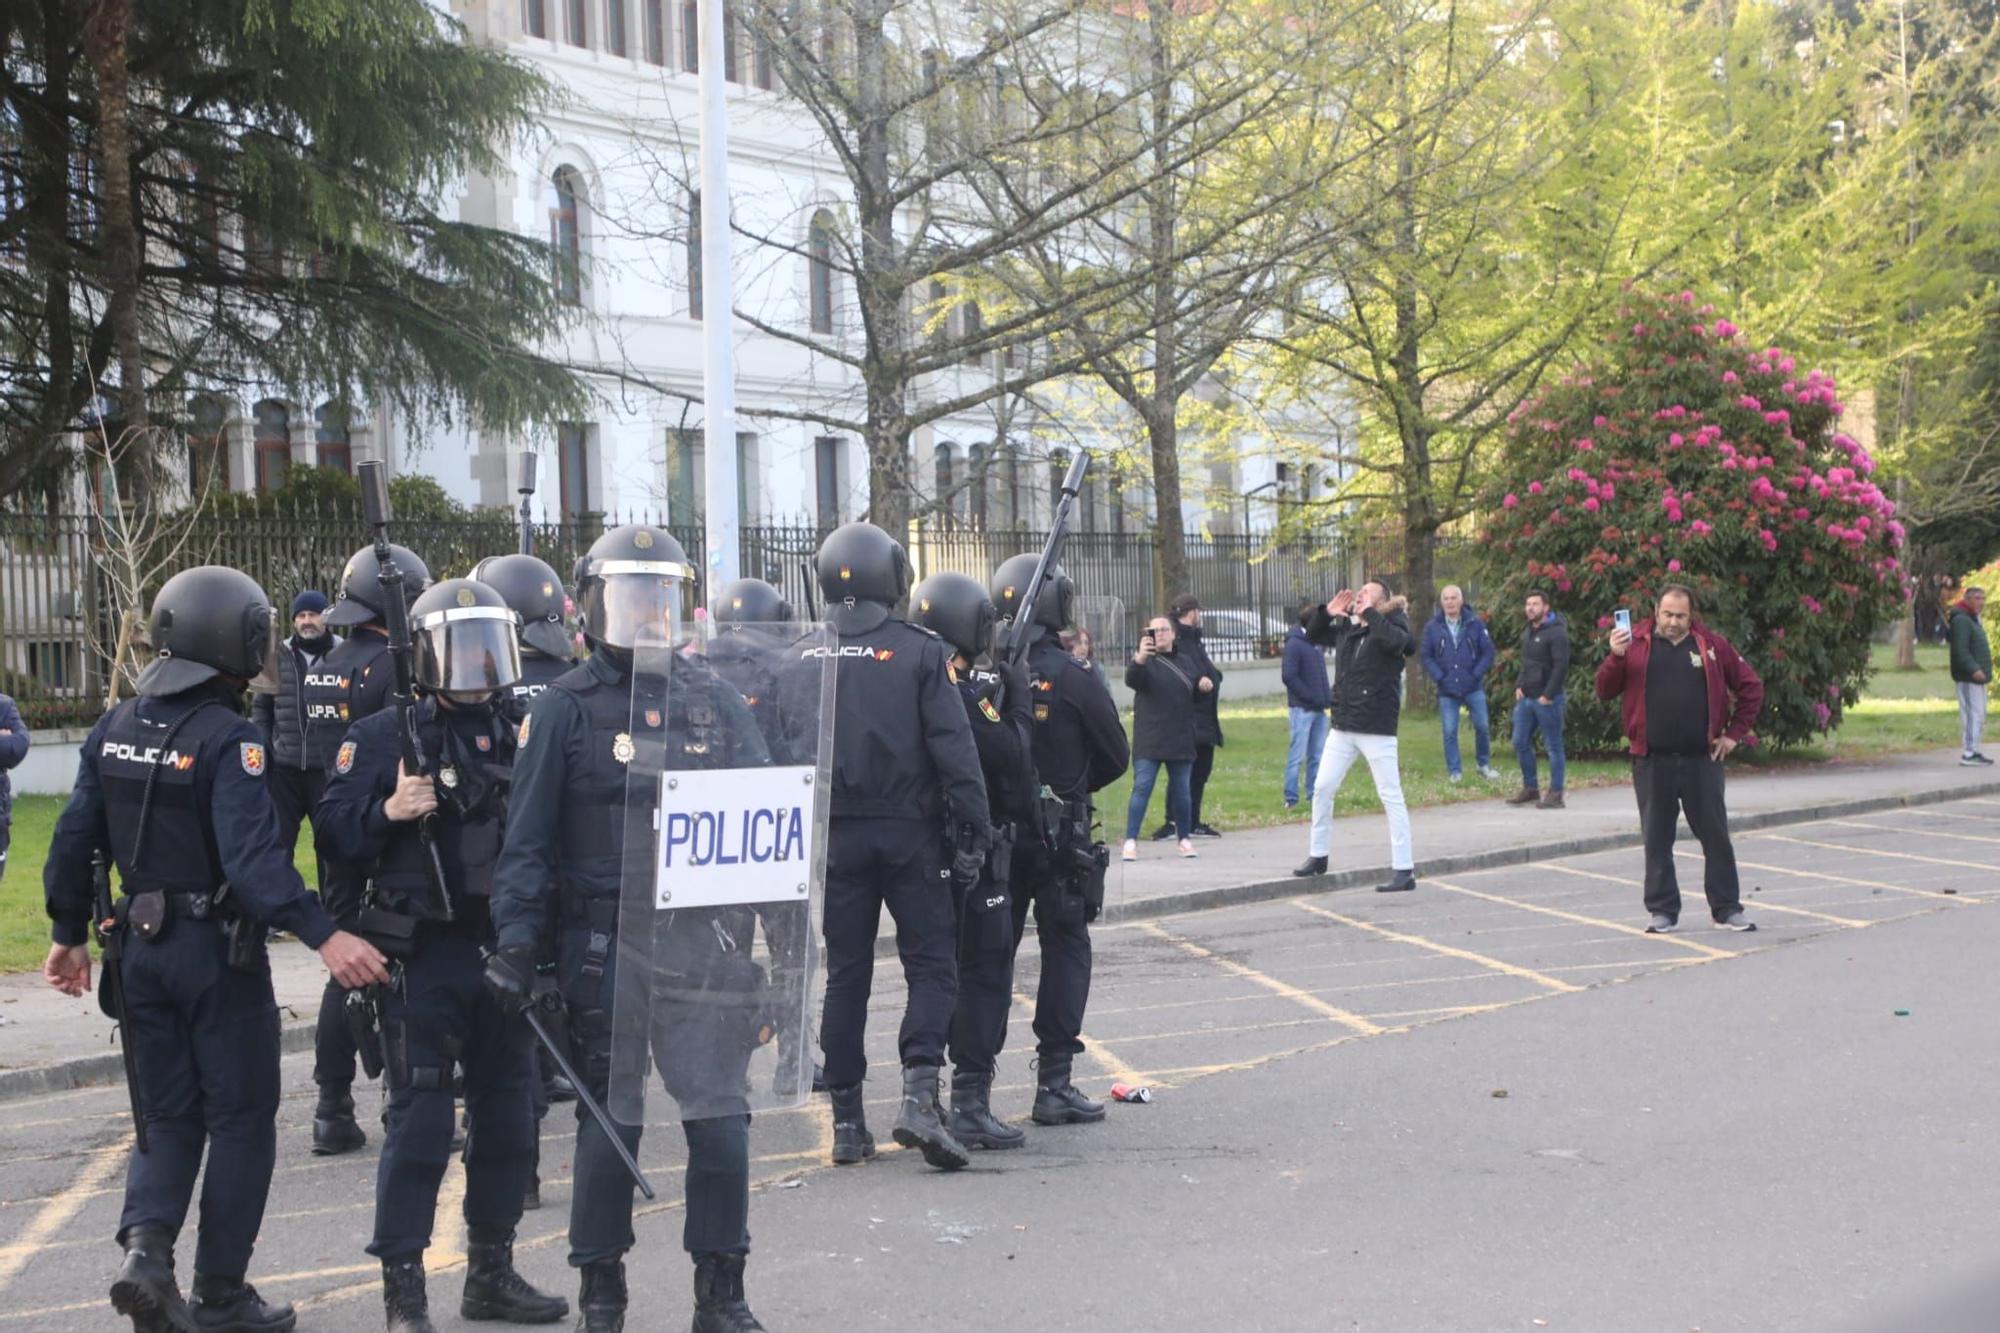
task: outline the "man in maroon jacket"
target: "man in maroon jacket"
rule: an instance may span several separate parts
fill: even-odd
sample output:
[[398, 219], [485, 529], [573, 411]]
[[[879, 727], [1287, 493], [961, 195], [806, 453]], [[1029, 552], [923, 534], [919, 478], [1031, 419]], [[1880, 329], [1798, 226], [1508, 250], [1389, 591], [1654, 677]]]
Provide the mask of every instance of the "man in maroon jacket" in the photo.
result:
[[1704, 887], [1716, 928], [1749, 932], [1757, 928], [1745, 918], [1724, 800], [1723, 759], [1747, 738], [1764, 700], [1764, 685], [1754, 670], [1722, 636], [1696, 621], [1693, 590], [1672, 584], [1661, 593], [1654, 617], [1631, 630], [1615, 629], [1594, 683], [1598, 697], [1607, 701], [1622, 697], [1622, 716], [1631, 754], [1645, 849], [1644, 897], [1651, 919], [1647, 933], [1665, 933], [1676, 928], [1681, 905], [1673, 848], [1682, 809], [1705, 856]]

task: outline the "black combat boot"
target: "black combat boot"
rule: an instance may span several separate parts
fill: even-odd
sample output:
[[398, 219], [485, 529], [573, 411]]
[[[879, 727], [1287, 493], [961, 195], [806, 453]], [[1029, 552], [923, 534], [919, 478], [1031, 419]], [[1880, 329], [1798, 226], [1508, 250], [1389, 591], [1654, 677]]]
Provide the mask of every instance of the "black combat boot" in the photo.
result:
[[696, 1301], [691, 1333], [764, 1333], [764, 1327], [750, 1310], [745, 1299], [743, 1279], [746, 1255], [709, 1253], [697, 1256], [694, 1280]]
[[876, 1155], [876, 1144], [866, 1125], [863, 1103], [864, 1084], [857, 1083], [849, 1087], [831, 1089], [830, 1094], [833, 1106], [834, 1134], [832, 1161], [835, 1166], [858, 1164]]
[[524, 1211], [532, 1211], [539, 1210], [542, 1206], [540, 1194], [541, 1183], [538, 1171], [531, 1173], [528, 1185], [524, 1190], [522, 1207]]
[[1291, 872], [1294, 877], [1307, 878], [1319, 876], [1325, 874], [1328, 868], [1328, 858], [1324, 856], [1308, 856], [1307, 860]]
[[540, 1292], [519, 1274], [512, 1264], [513, 1230], [488, 1231], [481, 1227], [468, 1236], [467, 1269], [461, 1305], [461, 1316], [470, 1321], [495, 1320], [521, 1324], [538, 1324], [558, 1322], [570, 1313], [567, 1299]]
[[949, 1130], [967, 1148], [998, 1150], [1018, 1148], [1025, 1144], [1025, 1131], [994, 1118], [990, 1109], [990, 1094], [993, 1074], [959, 1070], [954, 1072], [952, 1083], [952, 1105]]
[[907, 1066], [903, 1071], [903, 1094], [899, 1113], [892, 1129], [892, 1136], [900, 1146], [919, 1150], [928, 1164], [939, 1169], [954, 1170], [967, 1166], [970, 1159], [966, 1149], [952, 1136], [943, 1123], [938, 1104], [939, 1069], [934, 1065]]
[[124, 1239], [125, 1259], [109, 1293], [112, 1304], [119, 1315], [129, 1317], [136, 1333], [192, 1333], [198, 1326], [177, 1285], [173, 1267], [173, 1236], [162, 1228], [140, 1227], [132, 1229]]
[[582, 1267], [578, 1318], [572, 1333], [623, 1333], [627, 1296], [624, 1266], [621, 1260], [614, 1259], [588, 1263]]
[[436, 1333], [435, 1327], [428, 1317], [428, 1305], [423, 1264], [420, 1258], [404, 1260], [384, 1260], [382, 1264], [385, 1312], [387, 1333]]
[[1039, 1062], [1038, 1089], [1031, 1115], [1034, 1122], [1044, 1126], [1102, 1122], [1106, 1113], [1105, 1104], [1089, 1099], [1071, 1084], [1072, 1056], [1042, 1057]]
[[219, 1277], [197, 1273], [193, 1287], [195, 1327], [203, 1333], [287, 1333], [296, 1326], [296, 1315], [290, 1303], [271, 1304], [264, 1302], [253, 1287], [238, 1277]]
[[362, 1147], [368, 1141], [355, 1118], [350, 1086], [342, 1084], [320, 1085], [313, 1121], [312, 1150], [314, 1155], [329, 1156], [343, 1154]]

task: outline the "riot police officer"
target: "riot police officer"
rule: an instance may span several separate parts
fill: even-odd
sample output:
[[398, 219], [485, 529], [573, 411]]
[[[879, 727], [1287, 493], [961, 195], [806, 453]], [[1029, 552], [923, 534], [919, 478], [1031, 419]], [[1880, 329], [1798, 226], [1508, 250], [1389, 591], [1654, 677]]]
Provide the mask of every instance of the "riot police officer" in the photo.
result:
[[892, 611], [908, 592], [908, 563], [902, 546], [876, 526], [858, 521], [837, 528], [817, 553], [817, 575], [838, 636], [833, 779], [823, 919], [827, 970], [821, 1039], [834, 1115], [833, 1163], [851, 1165], [875, 1155], [863, 1108], [864, 1032], [881, 911], [886, 903], [894, 922], [909, 994], [899, 1040], [904, 1089], [892, 1136], [937, 1168], [958, 1169], [970, 1159], [944, 1124], [938, 1106], [938, 1084], [956, 997], [957, 954], [951, 881], [976, 877], [989, 840], [988, 799], [976, 749], [949, 674], [950, 649], [935, 633], [897, 618]]
[[575, 665], [565, 620], [568, 598], [555, 568], [531, 554], [512, 554], [481, 559], [470, 577], [494, 589], [519, 617], [520, 677], [506, 689], [505, 697], [515, 707], [518, 717], [525, 716], [529, 702]]
[[[496, 590], [519, 618], [520, 676], [505, 690], [501, 701], [516, 725], [526, 716], [530, 702], [575, 665], [565, 619], [570, 607], [567, 595], [555, 568], [533, 555], [518, 553], [482, 559], [473, 570], [472, 578]], [[532, 1087], [537, 1127], [545, 1118], [551, 1104], [574, 1099], [574, 1092], [541, 1052], [537, 1051], [538, 1076]], [[554, 930], [544, 932], [545, 955], [538, 960], [538, 991], [545, 995], [555, 990]], [[534, 1157], [524, 1198], [526, 1208], [540, 1208], [540, 1129], [534, 1140]], [[559, 1008], [550, 1017], [559, 1033], [563, 1030]]]
[[[743, 697], [763, 736], [774, 745], [783, 734], [775, 666], [790, 638], [778, 637], [795, 622], [795, 609], [777, 588], [762, 579], [747, 577], [730, 582], [712, 600], [708, 611], [717, 628], [707, 647], [707, 659], [717, 675]], [[773, 972], [788, 983], [802, 977], [809, 921], [802, 913], [783, 910], [758, 912], [772, 954], [781, 963]], [[795, 1087], [800, 1072], [803, 1033], [792, 1023], [778, 1026], [779, 1057], [774, 1082], [779, 1089]], [[779, 1007], [783, 1013], [803, 1008], [804, 996], [787, 990]], [[823, 1071], [814, 1065], [814, 1090], [824, 1091]]]
[[[626, 767], [635, 755], [634, 727], [670, 725], [631, 715], [636, 647], [692, 623], [694, 574], [679, 543], [661, 528], [628, 524], [605, 532], [577, 564], [577, 598], [591, 655], [534, 700], [519, 733], [511, 812], [491, 904], [499, 948], [488, 964], [488, 986], [519, 1004], [531, 993], [538, 938], [555, 899], [560, 990], [567, 1008], [577, 1071], [601, 1102], [608, 1088], [612, 1045], [611, 1017], [626, 820]], [[695, 1259], [696, 1333], [744, 1333], [760, 1329], [742, 1294], [748, 1237], [748, 1101], [739, 1113], [682, 1122], [688, 1146], [684, 1246]], [[570, 1232], [570, 1264], [581, 1269], [578, 1329], [609, 1333], [623, 1329], [627, 1300], [623, 1256], [632, 1246], [632, 1184], [603, 1129], [579, 1107]], [[669, 666], [674, 691], [710, 699], [715, 737], [682, 737], [683, 749], [702, 748], [718, 768], [766, 763], [767, 755], [743, 700], [697, 661], [675, 652]], [[665, 1059], [700, 1059], [711, 1040], [664, 1052]], [[641, 1126], [620, 1125], [620, 1138], [636, 1151]], [[675, 711], [670, 727], [688, 727], [702, 710]]]
[[[53, 944], [43, 970], [48, 982], [72, 996], [91, 988], [86, 925], [110, 916], [99, 1002], [120, 1024], [130, 1057], [141, 1150], [131, 1156], [118, 1238], [127, 1253], [110, 1299], [136, 1330], [286, 1330], [295, 1324], [290, 1305], [266, 1305], [244, 1279], [272, 1180], [279, 1091], [279, 1020], [264, 943], [267, 927], [283, 928], [318, 950], [338, 983], [361, 985], [386, 979], [382, 957], [372, 946], [338, 928], [303, 884], [277, 837], [277, 821], [264, 775], [269, 758], [257, 729], [239, 713], [247, 681], [261, 671], [272, 610], [261, 588], [240, 571], [212, 566], [183, 571], [166, 581], [152, 606], [151, 641], [158, 654], [138, 678], [139, 697], [114, 707], [88, 734], [70, 801], [57, 823], [44, 873]], [[174, 1280], [173, 1251], [207, 1149], [191, 1311]], [[108, 877], [93, 883], [92, 853], [109, 849], [125, 895], [111, 908]]]
[[990, 650], [997, 613], [983, 585], [967, 575], [946, 571], [924, 581], [911, 596], [920, 623], [940, 636], [957, 651], [950, 666], [977, 749], [988, 795], [994, 842], [976, 878], [954, 882], [958, 937], [958, 998], [951, 1025], [950, 1054], [954, 1065], [950, 1132], [968, 1147], [1009, 1150], [1025, 1143], [1025, 1132], [994, 1117], [989, 1106], [996, 1054], [1003, 1043], [1011, 1004], [1014, 943], [1009, 881], [1015, 824], [1033, 817], [1036, 786], [1032, 765], [1030, 680], [1024, 663], [996, 663], [993, 671], [978, 671], [973, 664]]
[[386, 710], [354, 724], [337, 753], [332, 780], [315, 813], [315, 834], [333, 857], [370, 868], [360, 929], [394, 959], [392, 983], [377, 996], [384, 1079], [389, 1092], [385, 1140], [378, 1169], [374, 1235], [367, 1251], [381, 1260], [390, 1333], [430, 1333], [422, 1254], [431, 1241], [437, 1194], [451, 1152], [455, 1066], [459, 1067], [472, 1126], [465, 1149], [467, 1266], [461, 1312], [464, 1318], [546, 1324], [567, 1315], [567, 1301], [537, 1292], [512, 1267], [512, 1245], [533, 1156], [532, 1061], [522, 1031], [484, 991], [482, 950], [492, 942], [488, 902], [505, 820], [515, 726], [500, 710], [500, 695], [519, 677], [516, 617], [496, 590], [465, 578], [430, 587], [411, 607], [422, 772], [404, 768], [397, 715]]
[[1113, 699], [1088, 664], [1075, 660], [1062, 648], [1057, 635], [1071, 623], [1075, 587], [1059, 565], [1051, 565], [1032, 608], [1024, 604], [1038, 556], [1023, 553], [1003, 563], [992, 578], [992, 599], [1004, 619], [1025, 619], [1031, 639], [1027, 660], [1032, 679], [1033, 761], [1039, 780], [1061, 804], [1018, 838], [1012, 868], [1014, 936], [1017, 949], [1031, 904], [1038, 929], [1041, 966], [1033, 1027], [1037, 1040], [1039, 1081], [1031, 1118], [1043, 1126], [1101, 1121], [1104, 1105], [1084, 1096], [1070, 1081], [1074, 1057], [1084, 1049], [1080, 1038], [1093, 966], [1088, 924], [1101, 904], [1103, 848], [1093, 844], [1091, 794], [1121, 777], [1129, 762], [1129, 746]]
[[[351, 725], [382, 710], [389, 701], [395, 678], [382, 611], [380, 569], [373, 545], [358, 550], [345, 565], [339, 598], [324, 619], [329, 626], [350, 628], [349, 637], [307, 674], [302, 691], [307, 725], [323, 743], [322, 752], [334, 755]], [[338, 1155], [361, 1147], [367, 1140], [355, 1117], [352, 1086], [357, 1072], [354, 1039], [345, 1017], [345, 990], [330, 982], [323, 992], [315, 1037], [314, 1078], [318, 1092], [312, 1128], [312, 1150], [315, 1155]], [[343, 862], [318, 849], [320, 899], [333, 919], [351, 928], [366, 879], [365, 867]], [[412, 551], [392, 544], [391, 555], [404, 580], [405, 597], [413, 601], [430, 583], [428, 568]]]

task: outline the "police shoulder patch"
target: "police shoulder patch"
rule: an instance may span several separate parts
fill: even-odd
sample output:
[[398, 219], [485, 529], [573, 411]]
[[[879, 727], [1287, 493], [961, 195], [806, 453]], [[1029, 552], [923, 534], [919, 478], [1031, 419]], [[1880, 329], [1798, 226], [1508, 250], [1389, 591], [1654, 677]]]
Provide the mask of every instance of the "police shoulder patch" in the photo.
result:
[[990, 699], [980, 699], [979, 708], [982, 714], [990, 721], [994, 723], [1002, 722], [1001, 716]]
[[252, 776], [261, 776], [265, 770], [265, 748], [261, 743], [251, 742], [241, 742], [239, 748], [241, 765], [246, 773]]
[[357, 751], [357, 743], [351, 740], [347, 740], [342, 743], [337, 753], [335, 771], [339, 774], [344, 775], [351, 772]]
[[517, 732], [517, 748], [525, 747], [529, 738], [532, 715], [523, 717]]

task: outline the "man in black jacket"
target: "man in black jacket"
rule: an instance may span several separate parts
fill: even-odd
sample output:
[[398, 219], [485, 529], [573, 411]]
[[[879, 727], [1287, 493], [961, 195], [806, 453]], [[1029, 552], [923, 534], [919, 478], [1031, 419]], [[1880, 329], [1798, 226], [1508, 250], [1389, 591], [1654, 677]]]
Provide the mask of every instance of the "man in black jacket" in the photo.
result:
[[288, 853], [294, 849], [299, 828], [318, 801], [328, 781], [327, 772], [344, 729], [341, 725], [308, 726], [305, 698], [305, 677], [344, 640], [327, 629], [324, 616], [329, 604], [323, 592], [308, 588], [295, 597], [290, 608], [294, 634], [283, 641], [276, 657], [276, 687], [274, 693], [252, 695], [252, 719], [263, 734], [269, 757], [267, 778], [278, 820], [279, 844]]
[[[1565, 681], [1572, 653], [1566, 625], [1552, 607], [1548, 593], [1537, 589], [1526, 596], [1524, 609], [1527, 621], [1520, 644], [1520, 667], [1513, 720], [1513, 742], [1522, 775], [1522, 787], [1508, 799], [1508, 805], [1535, 805], [1543, 810], [1564, 808], [1565, 760], [1563, 730], [1566, 708]], [[1539, 788], [1534, 736], [1539, 731], [1550, 756], [1550, 785], [1545, 795]]]
[[1322, 610], [1316, 608], [1305, 631], [1312, 642], [1333, 647], [1335, 654], [1331, 727], [1313, 794], [1313, 821], [1308, 859], [1292, 873], [1303, 878], [1325, 873], [1332, 839], [1334, 796], [1357, 757], [1367, 761], [1389, 824], [1393, 876], [1377, 892], [1407, 891], [1415, 887], [1411, 826], [1398, 771], [1398, 732], [1404, 659], [1415, 654], [1416, 642], [1407, 617], [1407, 598], [1389, 595], [1381, 581], [1369, 581], [1357, 592], [1342, 590]]
[[1137, 838], [1161, 768], [1166, 768], [1168, 779], [1166, 802], [1169, 834], [1178, 838], [1179, 855], [1192, 858], [1191, 776], [1198, 751], [1201, 693], [1214, 687], [1181, 650], [1176, 621], [1164, 616], [1152, 620], [1125, 672], [1125, 683], [1135, 696], [1131, 748], [1134, 764], [1122, 858], [1127, 862], [1137, 860]]

